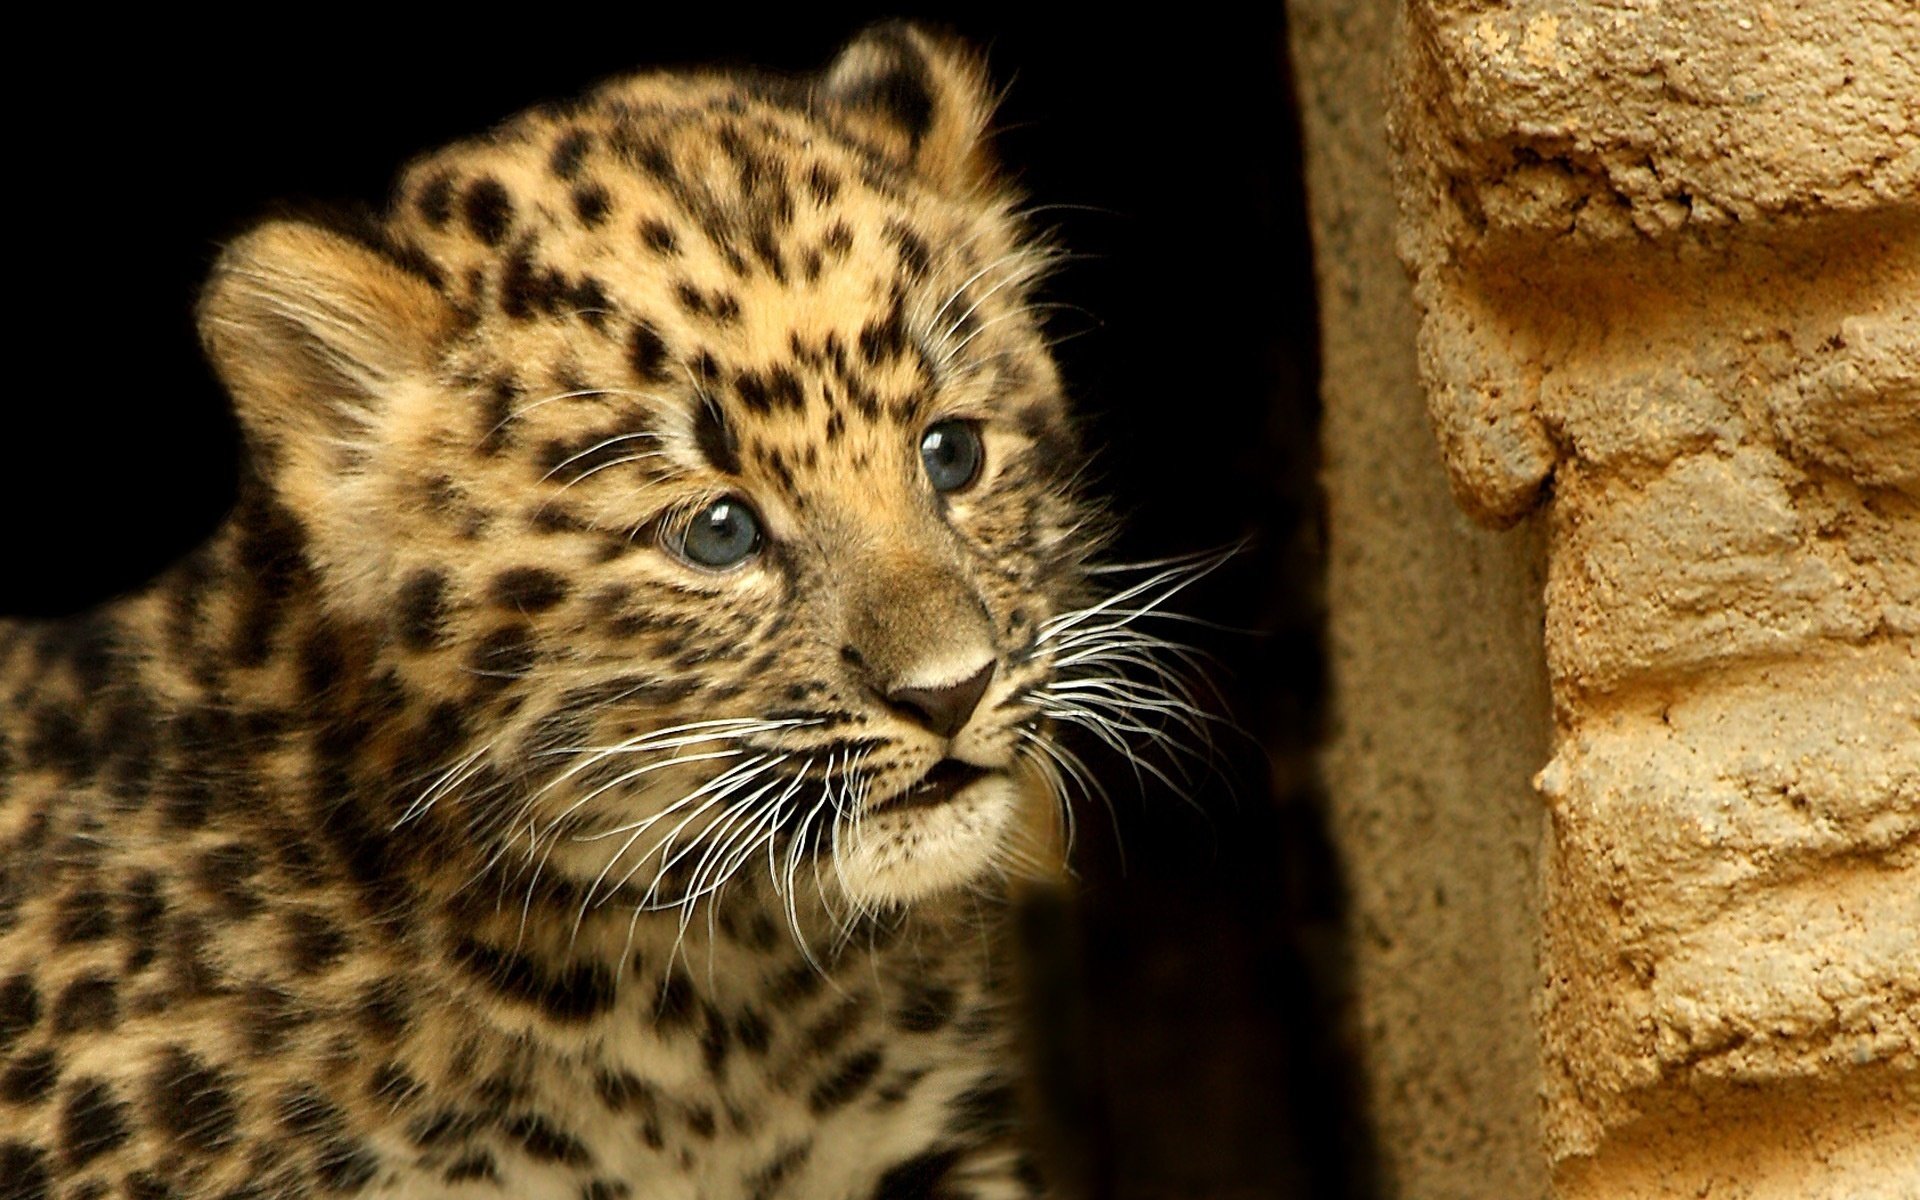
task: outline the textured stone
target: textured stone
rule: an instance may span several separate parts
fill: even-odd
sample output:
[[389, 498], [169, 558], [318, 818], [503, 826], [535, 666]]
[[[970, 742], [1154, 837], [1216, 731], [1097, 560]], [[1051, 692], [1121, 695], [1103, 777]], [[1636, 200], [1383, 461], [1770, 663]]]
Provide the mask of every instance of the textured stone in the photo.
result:
[[[1325, 328], [1331, 615], [1337, 732], [1326, 756], [1337, 838], [1357, 895], [1357, 998], [1395, 1195], [1920, 1197], [1920, 684], [1920, 7], [1907, 0], [1555, 0], [1294, 1]], [[1355, 166], [1390, 144], [1419, 329], [1411, 342], [1449, 490], [1466, 516], [1507, 533], [1506, 556], [1445, 526], [1422, 467], [1381, 442], [1407, 435], [1401, 300], [1379, 274], [1378, 180]], [[1544, 1104], [1522, 1139], [1495, 1146], [1435, 1109], [1447, 1100], [1514, 1105], [1480, 1078], [1470, 1050], [1491, 1030], [1529, 1041]], [[1526, 916], [1487, 927], [1538, 954], [1462, 952], [1416, 887], [1455, 883], [1454, 868], [1488, 871]], [[1533, 760], [1548, 826], [1539, 844], [1507, 809], [1501, 772], [1535, 750], [1528, 720], [1552, 720], [1552, 747]], [[1434, 1017], [1425, 962], [1450, 953], [1457, 969], [1442, 989], [1484, 998], [1477, 1030]], [[1531, 553], [1545, 556], [1539, 627], [1495, 585], [1520, 585]], [[1543, 654], [1551, 697], [1525, 686], [1512, 652]], [[1392, 81], [1364, 77], [1387, 35], [1399, 14]], [[1533, 997], [1524, 1023], [1504, 1001], [1519, 990]]]
[[1406, 276], [1391, 252], [1395, 216], [1383, 122], [1394, 1], [1295, 0], [1288, 11], [1306, 124], [1306, 165], [1321, 303], [1324, 415], [1322, 445], [1328, 524], [1328, 646], [1333, 691], [1325, 758], [1329, 825], [1347, 891], [1346, 930], [1352, 967], [1349, 1039], [1360, 1048], [1375, 1155], [1387, 1195], [1539, 1197], [1546, 1187], [1546, 1162], [1539, 1150], [1541, 1069], [1531, 1014], [1537, 971], [1536, 865], [1546, 817], [1528, 782], [1549, 751], [1550, 717], [1541, 642], [1542, 520], [1498, 536], [1477, 528], [1456, 509], [1430, 434], [1413, 345], [1417, 319]]

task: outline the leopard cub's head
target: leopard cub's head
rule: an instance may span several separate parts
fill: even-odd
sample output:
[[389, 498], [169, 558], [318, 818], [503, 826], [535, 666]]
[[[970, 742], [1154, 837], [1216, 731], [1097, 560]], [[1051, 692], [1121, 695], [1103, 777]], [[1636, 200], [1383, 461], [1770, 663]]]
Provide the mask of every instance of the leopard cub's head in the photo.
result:
[[302, 524], [327, 610], [376, 644], [379, 665], [448, 730], [429, 778], [395, 781], [395, 820], [458, 839], [489, 860], [566, 873], [599, 900], [670, 908], [750, 872], [874, 907], [965, 884], [1008, 853], [1028, 760], [1047, 760], [1042, 696], [1057, 662], [1046, 632], [1078, 596], [1089, 520], [1071, 485], [1078, 465], [1057, 377], [1029, 299], [1048, 256], [1029, 243], [982, 146], [990, 96], [971, 56], [910, 26], [871, 30], [813, 79], [651, 74], [614, 81], [571, 104], [535, 110], [411, 165], [384, 216], [366, 231], [274, 220], [241, 237], [220, 259], [199, 311], [204, 341], [240, 411], [257, 477]]

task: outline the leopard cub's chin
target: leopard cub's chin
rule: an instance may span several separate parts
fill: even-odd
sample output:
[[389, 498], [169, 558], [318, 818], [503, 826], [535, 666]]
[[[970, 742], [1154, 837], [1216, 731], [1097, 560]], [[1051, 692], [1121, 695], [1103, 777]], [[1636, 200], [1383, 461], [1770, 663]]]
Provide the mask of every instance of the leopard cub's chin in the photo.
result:
[[870, 812], [846, 830], [837, 855], [837, 879], [850, 900], [864, 909], [884, 909], [908, 904], [962, 887], [986, 873], [1005, 843], [1021, 800], [1021, 788], [1010, 774], [998, 772], [982, 777], [937, 806], [885, 808]]

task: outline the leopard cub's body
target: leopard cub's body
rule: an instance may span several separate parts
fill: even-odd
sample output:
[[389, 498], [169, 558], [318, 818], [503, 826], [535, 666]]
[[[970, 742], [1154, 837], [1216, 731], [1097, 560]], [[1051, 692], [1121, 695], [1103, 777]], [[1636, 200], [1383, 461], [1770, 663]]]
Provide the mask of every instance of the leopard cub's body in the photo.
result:
[[201, 334], [247, 431], [242, 503], [213, 541], [140, 593], [75, 620], [0, 628], [0, 1195], [12, 1199], [380, 1196], [699, 1200], [1032, 1195], [1041, 1189], [1018, 1147], [999, 911], [1031, 805], [1053, 805], [1048, 719], [1088, 545], [1059, 385], [1025, 297], [1041, 266], [979, 146], [988, 104], [972, 60], [919, 30], [887, 26], [862, 37], [816, 80], [639, 75], [421, 159], [366, 228], [269, 221], [228, 247], [200, 305]]

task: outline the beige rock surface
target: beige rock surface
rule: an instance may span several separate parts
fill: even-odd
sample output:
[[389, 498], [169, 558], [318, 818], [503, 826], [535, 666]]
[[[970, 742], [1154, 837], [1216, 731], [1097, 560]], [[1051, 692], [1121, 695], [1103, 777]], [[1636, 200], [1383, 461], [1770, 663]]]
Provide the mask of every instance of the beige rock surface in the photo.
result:
[[1525, 1197], [1544, 1194], [1547, 1164], [1539, 1152], [1541, 1071], [1531, 1012], [1538, 975], [1536, 873], [1546, 816], [1528, 781], [1549, 753], [1549, 704], [1541, 638], [1541, 521], [1504, 536], [1475, 528], [1455, 507], [1429, 433], [1413, 344], [1417, 319], [1405, 273], [1391, 251], [1395, 216], [1383, 122], [1394, 3], [1294, 0], [1289, 14], [1307, 124], [1306, 154], [1322, 310], [1325, 416], [1322, 445], [1329, 525], [1328, 632], [1334, 686], [1331, 742], [1323, 762], [1349, 899], [1348, 936], [1353, 965], [1352, 1034], [1364, 1048], [1366, 1090], [1384, 1182], [1394, 1196]]
[[[1294, 0], [1325, 330], [1332, 629], [1340, 727], [1326, 758], [1341, 847], [1362, 902], [1357, 986], [1397, 1196], [1920, 1197], [1920, 5], [1908, 0], [1405, 0], [1405, 4]], [[1488, 546], [1437, 519], [1425, 464], [1405, 456], [1405, 314], [1382, 265], [1379, 181], [1365, 172], [1388, 142], [1403, 210], [1398, 247], [1413, 276], [1418, 372], [1451, 493], [1463, 512], [1509, 539]], [[1473, 1054], [1490, 1032], [1525, 1042], [1542, 1102], [1518, 1140], [1475, 1140], [1419, 1082], [1451, 1077], [1474, 1103], [1511, 1115], [1526, 1103], [1487, 1083]], [[1446, 925], [1399, 888], [1462, 868], [1494, 871], [1523, 913], [1484, 927], [1537, 953], [1457, 952]], [[1451, 954], [1454, 993], [1483, 997], [1475, 1029], [1430, 1030], [1420, 963]], [[1546, 829], [1538, 860], [1502, 781], [1533, 753]], [[1543, 611], [1507, 596], [1544, 553]], [[1542, 654], [1551, 695], [1527, 687], [1515, 650]], [[1370, 78], [1399, 12], [1395, 74]], [[1478, 1182], [1453, 1167], [1485, 1152]], [[1434, 823], [1475, 804], [1479, 822]]]

